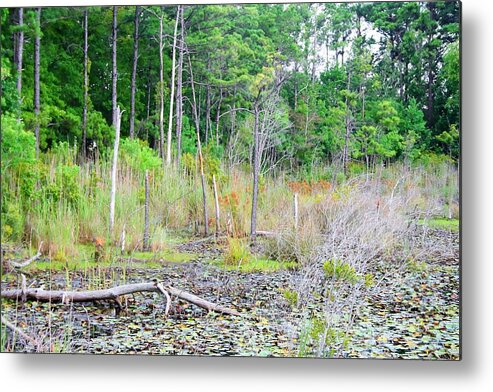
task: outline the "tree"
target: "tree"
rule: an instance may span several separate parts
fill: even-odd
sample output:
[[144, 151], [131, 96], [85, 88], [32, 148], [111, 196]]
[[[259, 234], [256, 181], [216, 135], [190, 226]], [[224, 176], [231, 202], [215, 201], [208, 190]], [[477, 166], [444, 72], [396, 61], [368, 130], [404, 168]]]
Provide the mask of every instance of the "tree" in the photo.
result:
[[24, 39], [24, 25], [23, 8], [18, 8], [18, 30], [16, 39], [15, 58], [15, 63], [17, 70], [17, 88], [19, 100], [19, 107], [22, 102], [22, 77], [23, 61]]
[[183, 64], [185, 41], [185, 31], [184, 10], [184, 6], [180, 5], [178, 11], [180, 15], [180, 24], [181, 28], [180, 32], [178, 52], [177, 78], [176, 97], [176, 128], [177, 150], [177, 161], [179, 165], [181, 156], [181, 143], [183, 123]]
[[113, 5], [113, 13], [112, 36], [112, 97], [112, 126], [116, 127], [118, 111], [117, 113], [117, 83], [118, 79], [117, 64], [117, 25], [118, 7]]
[[88, 9], [85, 9], [83, 14], [84, 42], [83, 50], [84, 54], [83, 68], [84, 76], [84, 84], [83, 88], [84, 102], [82, 118], [82, 128], [83, 132], [82, 141], [82, 150], [83, 158], [86, 159], [87, 129], [87, 123], [88, 101], [89, 79], [89, 70], [88, 47]]
[[41, 9], [39, 6], [36, 10], [35, 40], [34, 49], [34, 103], [35, 125], [36, 149], [36, 157], [38, 158], [39, 154], [40, 144], [40, 118], [39, 120], [40, 112], [40, 50], [41, 28]]
[[176, 53], [177, 31], [178, 25], [180, 18], [180, 11], [182, 8], [178, 5], [175, 24], [173, 36], [172, 59], [172, 68], [171, 85], [170, 104], [168, 126], [167, 141], [166, 162], [167, 166], [171, 164], [171, 152], [172, 134], [173, 114], [173, 110], [175, 86], [175, 71]]
[[140, 6], [135, 6], [134, 29], [134, 34], [133, 59], [133, 63], [131, 81], [131, 87], [130, 110], [130, 123], [129, 128], [130, 138], [134, 138], [135, 120], [135, 104], [136, 84], [137, 72], [138, 58], [139, 36], [139, 21], [141, 10]]

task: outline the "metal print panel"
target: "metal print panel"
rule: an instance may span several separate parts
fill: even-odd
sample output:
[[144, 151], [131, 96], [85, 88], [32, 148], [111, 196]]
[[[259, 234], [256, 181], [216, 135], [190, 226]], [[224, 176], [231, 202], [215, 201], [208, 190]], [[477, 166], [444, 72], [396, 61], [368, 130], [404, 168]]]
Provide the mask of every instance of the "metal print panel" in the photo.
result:
[[460, 360], [459, 162], [460, 152], [460, 3], [456, 1], [390, 2], [125, 6], [1, 8], [1, 129], [2, 205], [1, 348], [2, 352], [401, 359]]

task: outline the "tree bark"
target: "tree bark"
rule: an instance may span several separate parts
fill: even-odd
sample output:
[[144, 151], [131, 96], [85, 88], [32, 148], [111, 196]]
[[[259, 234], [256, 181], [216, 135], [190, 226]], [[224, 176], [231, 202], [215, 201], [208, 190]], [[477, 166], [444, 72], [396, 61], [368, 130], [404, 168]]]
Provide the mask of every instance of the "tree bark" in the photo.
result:
[[40, 107], [40, 41], [41, 19], [41, 6], [36, 11], [36, 30], [34, 48], [34, 103], [35, 125], [36, 151], [36, 158], [40, 157], [39, 156], [40, 142], [40, 125], [39, 121]]
[[18, 25], [19, 29], [17, 37], [16, 56], [15, 60], [17, 69], [17, 81], [16, 85], [18, 93], [19, 103], [19, 108], [22, 102], [22, 82], [23, 52], [24, 38], [24, 34], [23, 27], [24, 29], [23, 14], [23, 8], [18, 8]]
[[84, 18], [83, 22], [84, 28], [84, 49], [83, 47], [84, 55], [84, 65], [83, 63], [84, 81], [83, 92], [84, 96], [83, 101], [84, 101], [82, 121], [82, 155], [85, 161], [86, 157], [87, 131], [87, 123], [88, 101], [88, 90], [89, 86], [88, 75], [88, 15], [88, 10], [87, 7], [84, 11]]
[[133, 59], [133, 63], [131, 81], [130, 111], [130, 115], [129, 134], [131, 139], [135, 138], [134, 137], [135, 121], [135, 103], [136, 85], [137, 69], [138, 59], [139, 37], [139, 28], [140, 6], [136, 6], [135, 12], [134, 23], [134, 32]]
[[120, 109], [121, 108], [117, 107], [117, 116], [115, 130], [115, 137], [113, 157], [113, 162], [111, 176], [111, 183], [110, 206], [110, 236], [113, 232], [115, 217], [115, 208], [116, 190], [117, 172], [118, 154], [120, 134], [121, 114]]
[[184, 45], [185, 36], [184, 15], [184, 7], [182, 4], [180, 15], [180, 23], [181, 27], [180, 36], [178, 57], [177, 74], [176, 99], [176, 127], [177, 149], [177, 163], [180, 164], [181, 156], [181, 149], [182, 127], [183, 105], [182, 87], [183, 81], [183, 67]]
[[118, 76], [117, 71], [117, 21], [118, 7], [114, 5], [113, 10], [113, 15], [112, 38], [112, 125], [116, 128], [117, 119], [118, 115], [117, 104], [117, 80]]
[[[101, 290], [81, 291], [47, 290], [39, 288], [28, 288], [24, 291], [20, 289], [6, 290], [1, 290], [1, 297], [7, 299], [21, 300], [23, 295], [28, 299], [44, 302], [60, 302], [64, 303], [79, 302], [89, 302], [101, 300], [111, 300], [119, 302], [118, 297], [139, 292], [153, 292], [162, 293], [163, 285], [157, 282], [140, 283], [129, 284]], [[210, 311], [237, 316], [241, 315], [238, 311], [213, 303], [195, 295], [174, 287], [164, 285], [164, 289], [172, 295]]]
[[175, 88], [175, 75], [176, 53], [177, 30], [180, 17], [180, 6], [178, 6], [174, 30], [173, 42], [172, 59], [172, 69], [171, 84], [170, 105], [168, 126], [167, 143], [166, 162], [167, 166], [171, 164], [171, 147], [172, 135], [173, 113], [174, 96]]

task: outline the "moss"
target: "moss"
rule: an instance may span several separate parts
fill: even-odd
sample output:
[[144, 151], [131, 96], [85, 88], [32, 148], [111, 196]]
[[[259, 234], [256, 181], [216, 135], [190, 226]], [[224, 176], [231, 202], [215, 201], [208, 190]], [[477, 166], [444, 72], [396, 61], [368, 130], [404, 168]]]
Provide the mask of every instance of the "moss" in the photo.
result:
[[428, 227], [457, 232], [459, 231], [459, 221], [458, 219], [436, 218], [432, 218], [434, 219], [424, 220], [420, 220], [419, 223], [425, 225], [429, 226]]
[[228, 270], [236, 270], [247, 273], [250, 272], [274, 272], [282, 270], [291, 269], [295, 268], [298, 264], [294, 262], [282, 262], [269, 259], [252, 257], [245, 262], [241, 263], [237, 265], [233, 265], [226, 263], [223, 258], [216, 263], [221, 268]]
[[176, 252], [177, 251], [165, 250], [167, 251], [151, 252], [134, 252], [130, 255], [132, 259], [147, 261], [161, 261], [175, 263], [180, 263], [189, 262], [198, 258], [199, 255], [194, 253]]

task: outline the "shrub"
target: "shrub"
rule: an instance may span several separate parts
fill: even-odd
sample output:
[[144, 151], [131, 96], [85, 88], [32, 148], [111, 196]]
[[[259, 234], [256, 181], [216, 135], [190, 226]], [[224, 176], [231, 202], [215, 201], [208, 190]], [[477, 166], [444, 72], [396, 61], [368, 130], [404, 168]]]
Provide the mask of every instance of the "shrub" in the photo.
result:
[[120, 148], [122, 161], [135, 170], [141, 171], [157, 169], [162, 166], [162, 161], [158, 156], [155, 151], [150, 148], [147, 144], [147, 142], [136, 139], [131, 139], [127, 138], [122, 140]]
[[282, 292], [282, 294], [284, 298], [288, 303], [291, 307], [296, 307], [298, 300], [298, 294], [296, 291], [288, 289], [283, 289]]
[[11, 241], [17, 241], [21, 240], [23, 232], [24, 224], [24, 219], [19, 204], [11, 202], [4, 202], [2, 206], [1, 223], [1, 230], [2, 242]]
[[228, 242], [226, 251], [224, 256], [224, 260], [225, 264], [230, 265], [239, 265], [242, 263], [247, 263], [252, 260], [252, 255], [246, 241], [242, 239], [234, 238], [228, 238]]
[[334, 259], [324, 262], [323, 267], [324, 272], [326, 277], [329, 277], [335, 280], [345, 281], [351, 284], [354, 284], [358, 282], [360, 278], [352, 266], [340, 260], [332, 260]]

